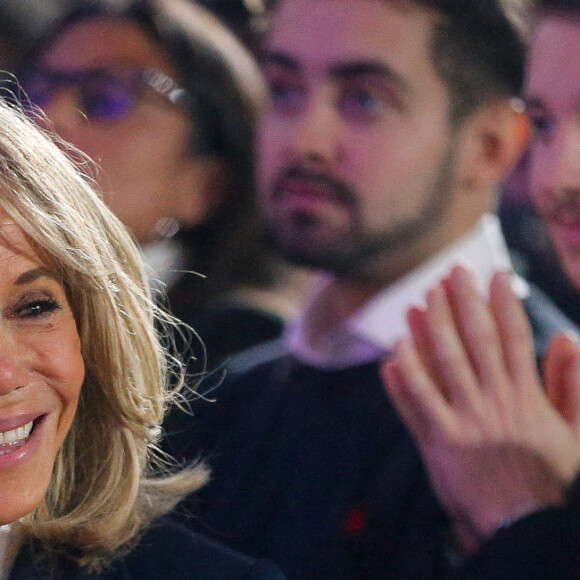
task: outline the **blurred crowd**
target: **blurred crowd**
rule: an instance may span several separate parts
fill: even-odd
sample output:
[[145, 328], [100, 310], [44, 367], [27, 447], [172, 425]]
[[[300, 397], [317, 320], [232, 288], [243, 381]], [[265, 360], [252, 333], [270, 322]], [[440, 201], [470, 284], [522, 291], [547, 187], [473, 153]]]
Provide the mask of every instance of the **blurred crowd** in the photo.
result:
[[[261, 3], [209, 2], [208, 7], [183, 1], [145, 4], [104, 0], [100, 2], [68, 1], [2, 3], [0, 15], [6, 47], [2, 52], [3, 66], [9, 77], [6, 89], [24, 96], [30, 114], [38, 113], [38, 123], [55, 132], [95, 162], [94, 176], [109, 205], [136, 237], [150, 270], [151, 283], [173, 314], [194, 329], [177, 348], [188, 351], [189, 371], [193, 374], [215, 369], [233, 353], [279, 336], [284, 321], [294, 315], [308, 278], [304, 271], [284, 265], [267, 247], [260, 232], [254, 196], [253, 138], [259, 112], [265, 101], [266, 90], [254, 56], [260, 34]], [[157, 98], [167, 103], [135, 113], [134, 108], [144, 89], [157, 92]], [[132, 78], [136, 66], [147, 71], [147, 78]], [[18, 84], [10, 85], [11, 73], [18, 77]]]
[[[274, 560], [289, 580], [559, 578], [577, 570], [580, 445], [580, 356], [571, 335], [580, 323], [580, 241], [576, 145], [567, 110], [547, 120], [552, 95], [537, 64], [552, 48], [543, 24], [567, 29], [556, 0], [540, 10], [536, 37], [525, 29], [522, 2], [456, 2], [359, 2], [346, 0], [70, 0], [17, 0], [0, 3], [0, 62], [3, 96], [43, 130], [89, 177], [116, 225], [115, 213], [138, 247], [133, 256], [123, 227], [111, 237], [119, 267], [137, 271], [142, 260], [155, 305], [165, 313], [155, 320], [180, 322], [161, 338], [171, 356], [155, 354], [166, 365], [184, 368], [191, 391], [174, 406], [157, 401], [146, 444], [183, 466], [205, 461], [212, 473], [208, 484], [192, 494], [208, 477], [204, 467], [191, 468], [188, 483], [175, 484], [171, 527], [183, 525], [250, 556]], [[570, 537], [562, 576], [541, 576], [560, 555], [557, 534]], [[544, 541], [546, 558], [531, 562], [527, 545]], [[527, 35], [540, 44], [525, 70]], [[136, 393], [133, 403], [149, 410], [153, 396]], [[278, 570], [259, 560], [266, 573], [258, 578], [280, 578]], [[89, 230], [102, 211], [83, 209]], [[580, 5], [565, 1], [564, 13], [580, 14]], [[128, 294], [108, 279], [108, 291]], [[115, 315], [130, 320], [120, 304]], [[109, 356], [108, 367], [123, 366]]]
[[[198, 174], [190, 198], [190, 215], [173, 216], [166, 208], [177, 204], [166, 195], [157, 197], [156, 206], [150, 205], [138, 183], [129, 183], [126, 175], [124, 187], [133, 193], [110, 196], [110, 203], [143, 245], [145, 259], [151, 264], [153, 284], [168, 291], [173, 312], [196, 330], [203, 340], [193, 339], [195, 355], [200, 361], [192, 368], [214, 368], [231, 354], [279, 335], [284, 321], [295, 313], [308, 280], [306, 272], [285, 266], [267, 250], [259, 239], [257, 218], [252, 213], [253, 166], [252, 153], [253, 125], [264, 97], [264, 89], [260, 75], [249, 59], [257, 55], [264, 30], [265, 1], [261, 0], [206, 0], [197, 2], [214, 15], [232, 35], [216, 41], [218, 56], [210, 57], [198, 70], [178, 71], [180, 75], [203, 75], [201, 68], [225, 67], [225, 73], [206, 76], [207, 94], [199, 97], [191, 113], [205, 135], [195, 138], [222, 141], [213, 152], [214, 143], [195, 144], [196, 148], [206, 148], [204, 155], [212, 160], [213, 170], [202, 177]], [[546, 292], [564, 313], [576, 322], [580, 322], [580, 306], [578, 292], [563, 273], [550, 238], [531, 201], [527, 183], [527, 158], [525, 154], [503, 186], [498, 211], [516, 271]], [[0, 4], [0, 68], [12, 74], [41, 56], [42, 49], [72, 13], [80, 13], [93, 3], [85, 0], [25, 0]], [[106, 158], [81, 136], [67, 134], [67, 129], [54, 120], [63, 137], [92, 157], [103, 168], [99, 186], [106, 192], [118, 178], [109, 173]], [[212, 198], [211, 208], [192, 208], [202, 181], [208, 183], [205, 195]], [[116, 157], [126, 172], [129, 166], [113, 141], [107, 140], [108, 155]], [[101, 4], [110, 10], [122, 13], [126, 0], [104, 0]], [[221, 101], [207, 105], [217, 94]]]

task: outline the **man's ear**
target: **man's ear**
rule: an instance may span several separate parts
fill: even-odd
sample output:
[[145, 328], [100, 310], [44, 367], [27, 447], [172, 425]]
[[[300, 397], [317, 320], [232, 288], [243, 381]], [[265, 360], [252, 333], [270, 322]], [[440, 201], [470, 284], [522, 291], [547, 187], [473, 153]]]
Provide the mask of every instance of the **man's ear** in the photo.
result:
[[517, 99], [499, 98], [482, 106], [469, 117], [459, 129], [461, 144], [458, 149], [459, 177], [462, 188], [467, 191], [496, 190], [498, 185], [509, 173], [521, 155], [530, 138], [530, 123], [524, 111], [522, 102]]
[[191, 227], [199, 224], [206, 220], [222, 202], [225, 193], [226, 185], [225, 169], [222, 161], [210, 156], [194, 156], [185, 161], [182, 169], [175, 178], [175, 208], [169, 208], [173, 216], [185, 227]]

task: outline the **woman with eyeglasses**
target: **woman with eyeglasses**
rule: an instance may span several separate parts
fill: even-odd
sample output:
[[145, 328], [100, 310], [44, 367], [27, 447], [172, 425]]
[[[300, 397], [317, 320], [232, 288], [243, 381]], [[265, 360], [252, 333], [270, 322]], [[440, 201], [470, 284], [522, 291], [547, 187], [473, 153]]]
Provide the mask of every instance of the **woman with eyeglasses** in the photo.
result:
[[263, 247], [254, 203], [253, 152], [254, 124], [264, 97], [264, 87], [256, 63], [239, 42], [204, 9], [187, 0], [135, 0], [123, 3], [81, 2], [74, 8], [17, 72], [24, 104], [31, 111], [40, 106], [48, 118], [49, 126], [101, 165], [96, 177], [108, 204], [138, 239], [155, 278], [166, 287], [173, 313], [196, 329], [206, 346], [209, 369], [234, 352], [279, 335], [284, 318], [293, 314], [303, 276], [275, 261]]
[[276, 566], [242, 556], [184, 530], [162, 517], [181, 497], [197, 489], [208, 477], [202, 465], [173, 473], [167, 459], [160, 455], [157, 447], [164, 410], [175, 393], [168, 383], [181, 384], [181, 376], [170, 381], [169, 368], [177, 369], [161, 343], [159, 329], [172, 323], [152, 302], [140, 254], [129, 234], [63, 152], [24, 116], [0, 101], [0, 577], [4, 580], [144, 580], [283, 580]]

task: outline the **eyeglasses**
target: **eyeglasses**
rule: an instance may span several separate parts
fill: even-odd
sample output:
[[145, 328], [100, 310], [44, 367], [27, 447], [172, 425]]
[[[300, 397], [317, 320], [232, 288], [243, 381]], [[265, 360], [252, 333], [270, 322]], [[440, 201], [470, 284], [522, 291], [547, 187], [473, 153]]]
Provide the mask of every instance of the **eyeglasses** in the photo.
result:
[[171, 103], [176, 105], [185, 106], [189, 99], [188, 93], [166, 74], [156, 69], [146, 69], [135, 72], [117, 71], [101, 68], [92, 68], [73, 72], [57, 71], [37, 66], [28, 66], [15, 75], [20, 88], [18, 92], [21, 96], [20, 101], [26, 111], [31, 111], [36, 107], [44, 108], [50, 103], [59, 89], [65, 86], [72, 86], [77, 91], [82, 111], [90, 120], [109, 122], [117, 121], [127, 116], [142, 97], [145, 89], [151, 89]]

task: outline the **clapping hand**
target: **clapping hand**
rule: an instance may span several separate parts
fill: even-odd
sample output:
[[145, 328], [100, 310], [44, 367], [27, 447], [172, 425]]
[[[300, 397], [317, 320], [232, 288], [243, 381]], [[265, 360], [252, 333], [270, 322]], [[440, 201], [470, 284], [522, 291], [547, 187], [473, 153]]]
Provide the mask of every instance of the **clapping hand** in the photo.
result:
[[511, 274], [497, 273], [491, 283], [489, 304], [482, 298], [471, 272], [459, 265], [442, 284], [428, 292], [426, 308], [412, 308], [407, 315], [412, 337], [399, 340], [394, 357], [382, 367], [387, 391], [418, 445], [435, 491], [454, 522], [460, 544], [466, 552], [474, 551], [504, 522], [516, 519], [545, 506], [564, 503], [566, 490], [580, 469], [580, 353], [573, 338], [561, 334], [552, 342], [546, 361], [546, 391], [542, 386], [536, 365], [530, 325], [520, 302], [511, 289]]

